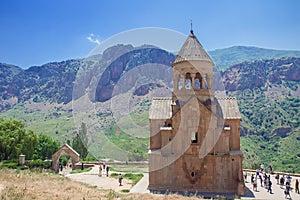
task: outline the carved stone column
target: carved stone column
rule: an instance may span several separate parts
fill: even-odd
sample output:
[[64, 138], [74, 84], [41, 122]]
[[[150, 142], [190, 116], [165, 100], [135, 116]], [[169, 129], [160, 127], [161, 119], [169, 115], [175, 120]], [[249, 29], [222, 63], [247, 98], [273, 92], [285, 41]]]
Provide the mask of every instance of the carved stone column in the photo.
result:
[[200, 88], [203, 89], [204, 89], [205, 85], [204, 83], [205, 79], [205, 75], [201, 77]]
[[196, 74], [191, 74], [192, 82], [191, 80], [192, 88], [193, 89], [195, 89], [195, 80]]

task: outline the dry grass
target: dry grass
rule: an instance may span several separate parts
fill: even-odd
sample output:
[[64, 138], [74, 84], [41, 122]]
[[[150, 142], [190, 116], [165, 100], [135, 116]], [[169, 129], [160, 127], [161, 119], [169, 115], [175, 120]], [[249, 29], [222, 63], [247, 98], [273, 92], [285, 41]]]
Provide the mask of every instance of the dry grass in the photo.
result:
[[199, 198], [195, 197], [186, 197], [179, 195], [174, 194], [170, 195], [163, 195], [145, 194], [129, 194], [123, 198], [121, 199], [124, 200], [139, 200], [143, 199], [148, 200], [200, 200]]
[[69, 179], [56, 174], [48, 173], [31, 172], [30, 170], [21, 171], [2, 169], [0, 172], [0, 178], [2, 187], [2, 191], [0, 191], [0, 199], [65, 199], [107, 199], [108, 191], [101, 191], [96, 188], [91, 187], [69, 180]]
[[185, 197], [178, 195], [165, 195], [143, 194], [120, 194], [112, 190], [100, 190], [95, 187], [84, 184], [78, 182], [74, 182], [67, 178], [56, 174], [51, 173], [39, 172], [34, 172], [27, 170], [22, 171], [16, 170], [4, 169], [0, 169], [0, 199], [22, 199], [26, 200], [33, 199], [44, 200], [54, 199], [58, 200], [63, 199], [63, 200], [70, 199], [88, 199], [86, 200], [93, 199], [116, 199], [133, 200], [137, 199], [162, 200], [187, 200], [200, 199], [193, 197]]

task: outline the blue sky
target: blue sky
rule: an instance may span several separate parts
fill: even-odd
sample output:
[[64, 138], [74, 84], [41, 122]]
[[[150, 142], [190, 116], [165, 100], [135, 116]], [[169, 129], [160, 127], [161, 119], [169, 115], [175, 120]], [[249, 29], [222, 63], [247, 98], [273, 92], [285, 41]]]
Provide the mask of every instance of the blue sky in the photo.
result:
[[256, 46], [265, 48], [295, 50], [300, 50], [300, 1], [296, 0], [211, 0], [204, 1], [200, 0], [191, 1], [161, 0], [142, 0], [138, 1], [122, 0], [87, 1], [65, 0], [0, 0], [0, 62], [12, 64], [25, 68], [35, 65], [41, 65], [53, 61], [60, 61], [75, 58], [85, 57], [97, 44], [118, 33], [132, 29], [147, 27], [160, 27], [175, 30], [188, 35], [190, 27], [190, 19], [193, 19], [193, 29], [198, 38], [207, 50], [211, 50], [238, 45]]

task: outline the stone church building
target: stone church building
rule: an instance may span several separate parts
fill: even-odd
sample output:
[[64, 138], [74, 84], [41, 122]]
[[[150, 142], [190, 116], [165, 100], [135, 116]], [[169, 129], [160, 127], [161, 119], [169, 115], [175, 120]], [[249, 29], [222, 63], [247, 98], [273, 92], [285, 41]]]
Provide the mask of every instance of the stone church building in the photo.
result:
[[194, 192], [208, 194], [235, 194], [242, 195], [244, 191], [244, 185], [242, 173], [242, 163], [243, 155], [240, 149], [240, 119], [241, 117], [236, 99], [227, 97], [217, 98], [213, 87], [213, 62], [194, 34], [192, 30], [175, 59], [172, 65], [173, 71], [173, 90], [171, 98], [153, 98], [149, 114], [150, 124], [149, 176], [149, 183], [148, 190], [155, 191]]

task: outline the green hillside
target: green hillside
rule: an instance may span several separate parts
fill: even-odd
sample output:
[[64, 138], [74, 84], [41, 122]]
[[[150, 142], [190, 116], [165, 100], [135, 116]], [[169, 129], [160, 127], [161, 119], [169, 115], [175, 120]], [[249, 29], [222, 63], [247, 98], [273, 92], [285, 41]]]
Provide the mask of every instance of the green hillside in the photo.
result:
[[236, 96], [238, 100], [240, 111], [242, 115], [241, 126], [242, 126], [241, 133], [241, 148], [244, 154], [244, 159], [243, 163], [245, 168], [254, 168], [261, 163], [267, 165], [271, 164], [276, 171], [295, 172], [300, 173], [300, 151], [298, 147], [300, 146], [300, 128], [299, 130], [300, 120], [299, 108], [300, 106], [300, 99], [296, 97], [282, 95], [277, 93], [268, 93], [266, 88], [259, 88], [254, 90], [247, 90], [240, 92], [234, 92], [234, 96]]
[[267, 49], [255, 47], [247, 46], [234, 46], [228, 48], [213, 50], [215, 51], [210, 51], [208, 52], [209, 54], [212, 58], [219, 70], [223, 71], [229, 67], [236, 64], [246, 61], [262, 60], [269, 59], [285, 57], [300, 57], [300, 51], [282, 50]]
[[8, 118], [13, 118], [24, 121], [26, 128], [33, 130], [39, 134], [44, 134], [49, 135], [58, 140], [64, 143], [73, 136], [73, 132], [75, 131], [74, 123], [72, 119], [72, 114], [65, 110], [59, 107], [53, 106], [55, 107], [47, 112], [43, 112], [39, 110], [33, 110], [28, 108], [22, 103], [16, 105], [12, 108], [3, 113], [1, 113], [1, 117]]
[[266, 140], [263, 136], [255, 135], [249, 135], [241, 137], [241, 149], [244, 155], [243, 166], [244, 168], [253, 169], [257, 168], [262, 163], [266, 165], [272, 165], [275, 171], [283, 172], [296, 173], [300, 173], [300, 153], [299, 149], [300, 141], [300, 130], [298, 129], [293, 132], [286, 138], [282, 138], [278, 136], [274, 136]]

